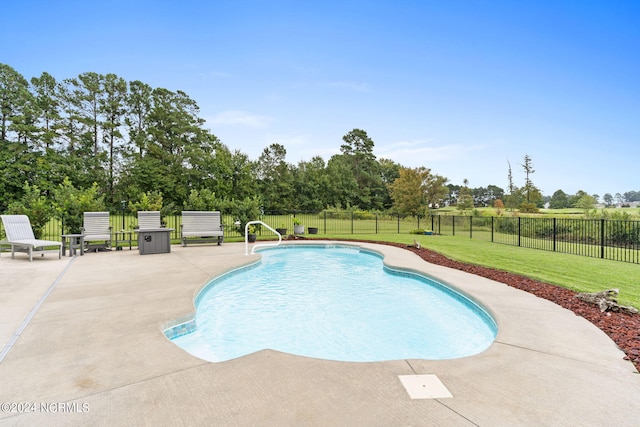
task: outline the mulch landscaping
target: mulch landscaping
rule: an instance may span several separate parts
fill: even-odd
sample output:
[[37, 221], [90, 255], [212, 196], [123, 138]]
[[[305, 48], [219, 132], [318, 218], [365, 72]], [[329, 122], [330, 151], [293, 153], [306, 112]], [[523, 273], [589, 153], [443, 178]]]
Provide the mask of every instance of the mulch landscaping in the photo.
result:
[[506, 284], [510, 286], [530, 293], [553, 302], [588, 320], [608, 335], [626, 355], [625, 360], [630, 360], [640, 372], [640, 314], [630, 314], [622, 312], [601, 312], [597, 306], [580, 300], [576, 298], [577, 292], [554, 285], [541, 282], [527, 278], [523, 276], [494, 269], [460, 262], [452, 260], [440, 254], [425, 248], [408, 247], [407, 245], [388, 243], [393, 246], [397, 246], [410, 250], [428, 262], [460, 270]]

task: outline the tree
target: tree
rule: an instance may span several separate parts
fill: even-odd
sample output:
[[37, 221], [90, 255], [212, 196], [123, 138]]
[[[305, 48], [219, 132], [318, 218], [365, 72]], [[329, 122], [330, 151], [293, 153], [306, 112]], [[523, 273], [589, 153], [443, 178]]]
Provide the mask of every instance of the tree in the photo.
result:
[[[388, 185], [394, 182], [399, 176], [399, 171], [402, 166], [400, 164], [393, 161], [389, 159], [381, 158], [378, 162], [380, 173], [381, 178], [383, 186], [388, 190]], [[394, 204], [390, 196], [389, 191], [385, 191], [385, 195], [383, 201], [383, 206], [386, 210]]]
[[129, 83], [129, 89], [126, 102], [127, 110], [127, 114], [125, 120], [129, 137], [129, 141], [133, 146], [137, 147], [138, 155], [142, 157], [147, 147], [148, 135], [147, 129], [148, 125], [148, 118], [152, 107], [153, 101], [152, 97], [153, 89], [148, 85], [137, 80]]
[[447, 205], [452, 206], [457, 204], [460, 191], [461, 187], [460, 185], [456, 185], [449, 183], [451, 184], [447, 184], [448, 192], [446, 203]]
[[257, 161], [255, 166], [256, 176], [259, 188], [259, 193], [265, 206], [268, 211], [285, 211], [299, 205], [299, 201], [294, 192], [293, 178], [291, 166], [285, 162], [286, 154], [286, 148], [280, 144], [274, 143], [264, 149]]
[[552, 209], [561, 209], [570, 207], [569, 198], [567, 194], [563, 191], [559, 189], [553, 194], [549, 202], [549, 207]]
[[328, 188], [328, 178], [326, 173], [324, 160], [319, 156], [315, 156], [309, 161], [303, 161], [299, 162], [297, 169], [293, 170], [294, 178], [295, 193], [298, 199], [298, 206], [301, 211], [318, 212], [327, 207], [326, 189]]
[[577, 204], [579, 200], [583, 197], [588, 195], [585, 191], [581, 190], [578, 190], [575, 194], [569, 197], [569, 206], [572, 207], [576, 207]]
[[[27, 80], [13, 68], [5, 64], [0, 63], [0, 142], [10, 141], [10, 131], [16, 131], [16, 125], [21, 122], [24, 109], [28, 102], [30, 94]], [[17, 136], [12, 140], [19, 141]]]
[[621, 205], [624, 201], [624, 199], [621, 193], [616, 193], [615, 196], [615, 200], [617, 201], [618, 205]]
[[100, 111], [100, 103], [104, 96], [103, 84], [105, 76], [94, 72], [87, 72], [80, 75], [76, 78], [67, 79], [63, 82], [68, 86], [69, 101], [73, 104], [73, 115], [80, 127], [79, 139], [86, 157], [84, 161], [91, 161], [92, 168], [95, 172], [101, 165], [100, 135], [103, 123], [103, 117]]
[[108, 150], [107, 154], [108, 160], [108, 194], [110, 203], [114, 204], [115, 200], [114, 195], [115, 165], [120, 154], [120, 145], [123, 144], [123, 136], [121, 130], [122, 123], [126, 109], [124, 102], [126, 98], [127, 85], [124, 79], [118, 77], [114, 74], [107, 74], [104, 78], [103, 82], [104, 90], [104, 96], [99, 101], [99, 111], [104, 115], [103, 132], [103, 136]]
[[628, 191], [630, 192], [625, 192], [623, 195], [626, 202], [629, 202], [640, 201], [640, 191]]
[[348, 158], [343, 155], [334, 155], [329, 159], [326, 169], [328, 186], [326, 190], [327, 196], [327, 205], [338, 207], [343, 207], [358, 206], [358, 185], [353, 172], [352, 165]]
[[469, 210], [473, 209], [474, 205], [474, 200], [470, 190], [468, 186], [468, 180], [465, 178], [463, 181], [464, 186], [460, 189], [457, 202], [457, 209], [461, 211]]
[[[343, 143], [340, 148], [342, 156], [347, 168], [342, 170], [343, 173], [347, 173], [352, 176], [356, 186], [356, 191], [349, 191], [350, 196], [346, 201], [353, 206], [357, 206], [362, 209], [381, 209], [386, 195], [386, 189], [382, 181], [379, 165], [373, 152], [374, 143], [364, 130], [358, 129], [354, 129], [343, 136]], [[348, 177], [344, 182], [350, 181]]]
[[393, 183], [389, 184], [390, 196], [394, 203], [393, 210], [400, 215], [411, 215], [416, 216], [425, 214], [429, 207], [444, 199], [449, 190], [443, 185], [447, 182], [446, 178], [431, 173], [430, 169], [421, 167], [417, 168], [399, 168], [399, 176]]
[[603, 197], [604, 202], [606, 207], [612, 206], [613, 204], [613, 196], [609, 193], [605, 193], [605, 194]]
[[516, 209], [522, 202], [522, 193], [521, 189], [515, 186], [513, 178], [512, 170], [509, 160], [508, 163], [508, 193], [505, 197], [505, 205], [507, 209]]
[[405, 216], [409, 215], [416, 216], [424, 214], [426, 205], [426, 190], [424, 187], [424, 183], [430, 171], [424, 168], [401, 168], [399, 171], [399, 176], [393, 183], [389, 184], [390, 195], [393, 202], [393, 210], [401, 216]]
[[522, 190], [524, 196], [527, 204], [535, 202], [531, 198], [533, 191], [537, 190], [532, 181], [530, 176], [536, 171], [533, 168], [533, 163], [531, 157], [527, 154], [525, 154], [523, 161], [521, 165], [525, 173], [525, 184]]
[[100, 145], [100, 137], [102, 129], [102, 118], [99, 111], [99, 100], [102, 96], [103, 91], [101, 86], [102, 76], [95, 73], [83, 73], [78, 78], [64, 79], [57, 92], [57, 100], [61, 109], [60, 114], [56, 116], [55, 128], [58, 134], [60, 148], [65, 154], [65, 166], [68, 170], [67, 176], [75, 188], [88, 188], [96, 182], [102, 191], [106, 191], [108, 184], [107, 174], [104, 168], [106, 161], [106, 154]]
[[471, 193], [473, 197], [475, 207], [476, 206], [484, 206], [482, 207], [492, 206], [493, 202], [497, 199], [502, 199], [504, 196], [504, 190], [497, 186], [493, 185], [489, 185], [489, 186], [485, 188], [483, 187], [471, 189]]
[[217, 138], [201, 127], [205, 121], [197, 116], [198, 105], [183, 92], [179, 91], [175, 92], [160, 88], [152, 91], [152, 107], [147, 117], [146, 142], [142, 157], [135, 157], [129, 170], [138, 175], [132, 184], [144, 192], [154, 190], [162, 192], [165, 198], [165, 205], [182, 206], [190, 191], [191, 183], [203, 179], [207, 163], [204, 158], [217, 148]]
[[58, 84], [53, 76], [43, 71], [40, 77], [32, 77], [31, 84], [35, 97], [34, 101], [37, 108], [38, 116], [37, 115], [40, 135], [40, 141], [44, 146], [45, 150], [53, 147], [57, 137], [56, 125], [60, 120], [58, 94]]
[[224, 198], [230, 198], [234, 197], [238, 199], [246, 199], [257, 196], [251, 170], [253, 165], [248, 156], [244, 153], [237, 149], [233, 151], [231, 158], [231, 172], [230, 181], [232, 184], [230, 193], [224, 196]]
[[585, 194], [579, 198], [575, 204], [575, 207], [578, 208], [582, 209], [586, 212], [594, 208], [597, 202], [595, 198], [593, 196]]

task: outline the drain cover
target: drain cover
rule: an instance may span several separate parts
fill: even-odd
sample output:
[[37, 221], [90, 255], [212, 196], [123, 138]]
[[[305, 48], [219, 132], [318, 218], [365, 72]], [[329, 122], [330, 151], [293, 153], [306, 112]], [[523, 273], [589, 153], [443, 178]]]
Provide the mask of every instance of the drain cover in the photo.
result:
[[425, 399], [448, 398], [454, 397], [435, 374], [424, 374], [422, 375], [398, 375], [399, 378], [411, 399]]

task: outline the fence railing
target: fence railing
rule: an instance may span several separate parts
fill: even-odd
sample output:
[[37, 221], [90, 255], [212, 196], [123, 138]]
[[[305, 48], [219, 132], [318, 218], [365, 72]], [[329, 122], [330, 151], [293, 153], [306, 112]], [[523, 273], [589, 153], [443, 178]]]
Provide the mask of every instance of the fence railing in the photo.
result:
[[461, 236], [498, 243], [535, 249], [635, 263], [640, 263], [640, 221], [595, 219], [558, 218], [513, 217], [437, 216], [431, 217], [433, 231], [438, 234]]
[[[640, 221], [595, 219], [518, 217], [504, 216], [493, 217], [475, 216], [433, 215], [426, 217], [400, 217], [386, 214], [362, 212], [339, 212], [325, 211], [320, 213], [262, 214], [258, 219], [275, 228], [287, 228], [286, 234], [293, 234], [294, 226], [298, 222], [304, 226], [306, 233], [313, 231], [321, 235], [396, 234], [409, 233], [418, 229], [432, 230], [434, 234], [463, 237], [516, 246], [640, 264]], [[135, 215], [112, 214], [109, 220], [114, 230], [133, 230], [138, 221]], [[59, 240], [63, 230], [62, 224], [57, 219], [53, 219], [44, 227], [42, 239]], [[226, 238], [243, 237], [242, 231], [235, 225], [235, 219], [230, 215], [222, 215]], [[171, 215], [163, 218], [165, 226], [172, 229], [171, 238], [175, 240], [180, 239], [181, 215]], [[274, 233], [264, 228], [257, 231], [258, 235], [266, 237]], [[0, 239], [5, 238], [0, 221]]]

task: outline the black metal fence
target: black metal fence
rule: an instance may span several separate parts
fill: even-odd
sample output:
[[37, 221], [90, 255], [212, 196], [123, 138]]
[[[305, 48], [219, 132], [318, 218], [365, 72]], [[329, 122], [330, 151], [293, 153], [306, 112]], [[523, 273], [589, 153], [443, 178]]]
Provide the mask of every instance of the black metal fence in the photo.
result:
[[634, 263], [640, 263], [640, 221], [595, 219], [512, 217], [437, 216], [431, 216], [432, 228], [436, 234], [463, 236], [475, 239], [481, 239], [492, 242], [523, 247]]
[[[386, 214], [363, 212], [324, 211], [319, 213], [265, 214], [258, 218], [274, 228], [285, 228], [287, 234], [293, 234], [295, 224], [303, 225], [306, 234], [312, 233], [320, 235], [394, 234], [411, 233], [419, 229], [430, 230], [435, 234], [463, 237], [516, 246], [640, 264], [640, 221], [620, 220], [497, 216], [491, 217], [477, 216], [434, 215], [426, 217], [400, 217]], [[132, 230], [137, 223], [136, 217], [132, 215], [112, 214], [110, 220], [113, 230]], [[63, 232], [62, 224], [54, 219], [49, 222], [43, 231], [42, 239], [58, 240]], [[222, 215], [226, 238], [242, 237], [242, 233], [231, 215]], [[163, 217], [165, 226], [172, 229], [171, 238], [175, 240], [180, 238], [181, 215]], [[274, 234], [264, 227], [256, 232], [264, 238]], [[0, 239], [5, 238], [0, 222]]]

